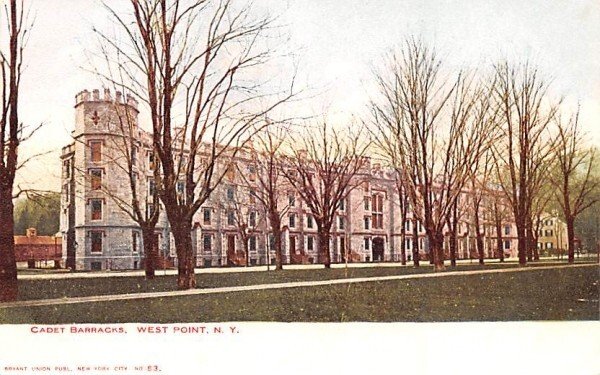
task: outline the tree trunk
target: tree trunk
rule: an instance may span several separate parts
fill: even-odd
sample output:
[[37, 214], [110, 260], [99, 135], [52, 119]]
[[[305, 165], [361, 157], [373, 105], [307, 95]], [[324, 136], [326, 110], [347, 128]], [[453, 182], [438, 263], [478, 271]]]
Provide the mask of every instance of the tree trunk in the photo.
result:
[[413, 259], [414, 267], [419, 267], [420, 265], [420, 259], [419, 246], [418, 229], [416, 225], [416, 220], [413, 220], [413, 245], [412, 249], [413, 253]]
[[270, 216], [271, 229], [273, 236], [273, 248], [274, 246], [276, 265], [275, 270], [283, 270], [282, 264], [283, 265], [282, 243], [281, 239], [282, 235], [281, 230], [281, 224], [278, 213], [272, 213]]
[[[405, 244], [406, 237], [404, 233], [402, 233], [400, 239], [401, 237], [401, 263], [402, 265], [406, 265], [406, 242]], [[402, 232], [404, 232], [404, 228], [402, 228]]]
[[145, 226], [141, 226], [143, 241], [143, 245], [145, 257], [145, 275], [146, 279], [153, 279], [155, 275], [156, 262], [158, 257], [155, 240], [154, 227]]
[[450, 232], [449, 245], [451, 267], [456, 267], [456, 256], [457, 240], [457, 236], [456, 229], [453, 225], [452, 228]]
[[331, 263], [330, 250], [329, 241], [330, 237], [329, 232], [323, 229], [320, 229], [318, 234], [319, 250], [320, 262], [322, 262], [325, 268], [330, 268]]
[[482, 234], [481, 234], [479, 229], [477, 229], [476, 232], [476, 243], [478, 254], [479, 264], [482, 265], [484, 264], [484, 242]]
[[502, 230], [502, 226], [500, 222], [496, 222], [496, 238], [497, 236], [496, 242], [497, 250], [499, 254], [499, 256], [500, 262], [504, 262], [504, 251], [503, 247]]
[[249, 267], [249, 238], [246, 234], [246, 236], [242, 236], [242, 243], [244, 251], [245, 261], [245, 267]]
[[535, 261], [539, 261], [540, 259], [539, 251], [538, 246], [538, 240], [539, 238], [537, 234], [539, 230], [535, 230], [537, 231], [534, 231], [532, 242], [533, 248], [533, 260]]
[[518, 247], [518, 251], [519, 265], [523, 265], [527, 264], [527, 251], [528, 243], [525, 229], [524, 220], [521, 218], [517, 218], [517, 225]]
[[533, 230], [533, 223], [532, 219], [528, 219], [526, 232], [527, 238], [527, 245], [528, 243], [527, 252], [527, 261], [529, 262], [533, 261], [533, 251], [534, 247], [536, 247], [534, 243], [533, 244], [534, 239]]
[[435, 232], [429, 236], [430, 246], [430, 254], [433, 261], [435, 271], [440, 271], [444, 270], [444, 255], [443, 244], [444, 238], [443, 233], [439, 232]]
[[2, 186], [0, 193], [0, 302], [15, 301], [18, 296], [18, 291], [16, 262], [14, 246], [14, 226], [12, 194], [12, 184], [9, 186]]
[[192, 289], [196, 287], [196, 281], [194, 272], [196, 260], [195, 254], [193, 250], [191, 236], [191, 225], [183, 220], [178, 225], [172, 226], [172, 232], [174, 239], [178, 261], [178, 274], [177, 283], [178, 289]]
[[567, 217], [566, 220], [567, 224], [568, 256], [568, 263], [570, 264], [574, 263], [575, 255], [575, 251], [574, 236], [575, 238], [574, 229], [574, 218], [572, 217]]

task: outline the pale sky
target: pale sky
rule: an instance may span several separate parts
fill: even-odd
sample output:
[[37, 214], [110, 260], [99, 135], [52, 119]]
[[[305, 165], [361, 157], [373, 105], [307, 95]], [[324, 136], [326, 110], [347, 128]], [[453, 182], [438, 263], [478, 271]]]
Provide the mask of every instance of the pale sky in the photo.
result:
[[[581, 105], [581, 120], [591, 142], [600, 145], [600, 3], [596, 0], [565, 1], [551, 0], [465, 0], [461, 1], [441, 0], [256, 0], [255, 5], [281, 15], [281, 22], [287, 25], [291, 47], [298, 54], [300, 82], [322, 93], [319, 99], [305, 104], [312, 111], [326, 110], [330, 120], [344, 122], [363, 111], [368, 99], [365, 86], [371, 77], [371, 68], [378, 65], [382, 55], [411, 35], [419, 36], [437, 49], [450, 67], [484, 67], [501, 58], [530, 60], [538, 64], [545, 75], [553, 78], [553, 91], [563, 96], [568, 106]], [[100, 82], [81, 68], [86, 66], [84, 50], [93, 46], [94, 34], [91, 26], [106, 27], [107, 13], [97, 0], [29, 0], [29, 4], [37, 19], [26, 52], [27, 69], [23, 78], [20, 113], [25, 124], [45, 123], [44, 129], [21, 150], [22, 159], [35, 150], [47, 150], [53, 152], [22, 170], [18, 181], [49, 190], [60, 191], [60, 148], [70, 142], [70, 133], [74, 126], [74, 95], [81, 90], [100, 88]], [[126, 0], [107, 0], [110, 5], [127, 7]]]

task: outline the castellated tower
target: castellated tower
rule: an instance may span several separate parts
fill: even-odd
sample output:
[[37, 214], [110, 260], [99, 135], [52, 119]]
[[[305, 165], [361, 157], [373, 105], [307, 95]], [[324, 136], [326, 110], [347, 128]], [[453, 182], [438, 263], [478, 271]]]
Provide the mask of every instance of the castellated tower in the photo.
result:
[[[154, 209], [148, 198], [153, 170], [150, 135], [138, 127], [138, 103], [132, 96], [104, 89], [102, 93], [97, 89], [92, 91], [84, 90], [76, 95], [75, 108], [75, 127], [72, 133], [73, 143], [63, 149], [61, 230], [66, 239], [63, 243], [63, 255], [66, 266], [72, 269], [96, 270], [105, 269], [133, 269], [143, 267], [144, 257], [141, 230], [123, 208], [131, 203], [131, 189], [129, 179], [128, 166], [131, 162], [142, 210]], [[162, 238], [163, 220], [159, 220], [157, 237]], [[163, 242], [158, 242], [160, 251]]]

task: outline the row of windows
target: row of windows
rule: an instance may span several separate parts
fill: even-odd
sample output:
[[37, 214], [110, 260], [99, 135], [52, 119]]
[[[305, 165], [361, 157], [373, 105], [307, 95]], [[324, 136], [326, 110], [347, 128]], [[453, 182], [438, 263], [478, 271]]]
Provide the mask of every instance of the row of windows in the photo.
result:
[[[91, 246], [90, 249], [91, 253], [101, 253], [103, 249], [103, 240], [106, 235], [104, 231], [96, 230], [92, 230], [87, 232], [90, 239]], [[132, 231], [131, 247], [131, 251], [135, 253], [140, 252], [140, 243], [139, 239], [140, 235], [138, 231]]]
[[[92, 140], [88, 142], [90, 150], [90, 160], [93, 162], [101, 162], [103, 158], [103, 154], [102, 150], [104, 142], [100, 140]], [[147, 158], [149, 170], [154, 170], [155, 166], [155, 156], [153, 152], [147, 150]], [[131, 150], [130, 154], [130, 158], [133, 165], [137, 164], [138, 160], [138, 156], [139, 148], [135, 145]], [[65, 165], [65, 168], [68, 168], [68, 165]], [[185, 158], [183, 162], [185, 166]], [[67, 171], [67, 173], [67, 179], [69, 176]]]

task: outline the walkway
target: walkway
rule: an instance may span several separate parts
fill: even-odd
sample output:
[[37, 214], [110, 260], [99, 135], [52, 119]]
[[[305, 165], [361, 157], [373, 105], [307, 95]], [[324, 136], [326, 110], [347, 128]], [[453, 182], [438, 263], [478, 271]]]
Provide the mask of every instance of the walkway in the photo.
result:
[[109, 295], [63, 298], [12, 302], [8, 303], [0, 303], [0, 308], [43, 306], [96, 302], [156, 298], [175, 297], [233, 292], [304, 287], [323, 286], [339, 284], [358, 283], [380, 281], [447, 277], [461, 275], [478, 275], [492, 273], [519, 272], [524, 272], [565, 267], [573, 268], [584, 267], [598, 267], [598, 264], [574, 264], [576, 265], [544, 266], [525, 268], [519, 268], [484, 270], [462, 271], [452, 271], [440, 273], [436, 273], [371, 277], [326, 280], [314, 281], [291, 282], [271, 284], [262, 284], [256, 285], [195, 289], [180, 291], [154, 292], [149, 293]]
[[[38, 274], [19, 274], [17, 279], [22, 280], [49, 279], [65, 279], [88, 278], [117, 277], [121, 277], [144, 276], [144, 270], [114, 270], [112, 271], [93, 271], [71, 272], [66, 271], [58, 272], [51, 272], [46, 273], [42, 271]], [[267, 266], [261, 266], [239, 267], [229, 267], [195, 268], [195, 274], [214, 273], [260, 272], [268, 271]], [[331, 268], [337, 268], [342, 269], [346, 267], [351, 268], [367, 268], [390, 267], [403, 267], [400, 262], [382, 262], [380, 263], [348, 263], [347, 265], [343, 263], [336, 263], [331, 265]], [[286, 270], [320, 269], [324, 268], [322, 264], [295, 264], [293, 265], [285, 265], [282, 267]], [[512, 258], [501, 263], [498, 259], [486, 259], [485, 264], [511, 265], [515, 265], [517, 260]], [[154, 272], [156, 276], [177, 275], [177, 269], [168, 269], [166, 270], [158, 269]], [[476, 258], [471, 260], [458, 260], [456, 264], [471, 264], [476, 265], [478, 262]], [[428, 261], [421, 261], [421, 265], [425, 267], [431, 266]], [[413, 267], [412, 261], [406, 263], [405, 267]], [[557, 260], [554, 258], [544, 258], [540, 260]], [[450, 262], [446, 260], [446, 266], [450, 266]], [[269, 266], [269, 270], [274, 270], [274, 266]]]

